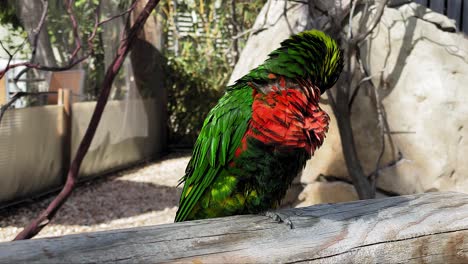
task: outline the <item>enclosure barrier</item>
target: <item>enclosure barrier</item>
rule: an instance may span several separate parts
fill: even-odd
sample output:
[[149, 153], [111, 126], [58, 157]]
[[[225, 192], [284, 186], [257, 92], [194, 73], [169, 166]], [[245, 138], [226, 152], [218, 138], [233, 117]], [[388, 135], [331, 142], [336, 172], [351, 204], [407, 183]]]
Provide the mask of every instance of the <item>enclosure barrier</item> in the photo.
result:
[[327, 204], [301, 208], [281, 210], [263, 215], [246, 215], [162, 225], [64, 236], [52, 238], [0, 243], [0, 263], [129, 263], [150, 263], [173, 262], [198, 263], [289, 263], [302, 262], [325, 263], [468, 263], [468, 194], [452, 193], [428, 193], [422, 194], [336, 204]]
[[[59, 91], [58, 105], [51, 105], [7, 110], [0, 124], [0, 208], [18, 200], [30, 198], [58, 188], [64, 183], [70, 162], [73, 158], [84, 135], [95, 107], [96, 102], [85, 102], [71, 103], [70, 92], [65, 89]], [[83, 161], [80, 172], [80, 180], [108, 173], [156, 157], [161, 154], [166, 143], [165, 136], [166, 123], [162, 109], [166, 105], [156, 99], [133, 100], [129, 99], [120, 101], [109, 101], [107, 105], [89, 150]]]

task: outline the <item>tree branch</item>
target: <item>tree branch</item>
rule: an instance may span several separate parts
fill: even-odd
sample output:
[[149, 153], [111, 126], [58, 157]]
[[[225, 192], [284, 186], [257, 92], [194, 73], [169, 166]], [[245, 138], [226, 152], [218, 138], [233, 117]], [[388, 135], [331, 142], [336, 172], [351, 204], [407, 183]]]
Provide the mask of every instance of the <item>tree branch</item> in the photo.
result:
[[[34, 63], [35, 58], [36, 58], [38, 42], [40, 34], [44, 25], [45, 21], [48, 11], [48, 1], [46, 0], [41, 0], [42, 4], [42, 12], [41, 17], [38, 24], [35, 29], [31, 32], [31, 36], [29, 36], [32, 40], [32, 49], [31, 56], [29, 60], [30, 64]], [[19, 80], [21, 76], [29, 70], [29, 68], [27, 67], [19, 72], [15, 78], [13, 79], [15, 83]], [[25, 41], [23, 41], [22, 45], [21, 45], [17, 48], [22, 47], [25, 45]], [[2, 74], [0, 70], [0, 78], [4, 75], [4, 72], [2, 76]], [[7, 68], [8, 70], [9, 63], [7, 64]]]
[[32, 53], [31, 55], [30, 62], [33, 62], [35, 58], [37, 51], [37, 47], [38, 43], [39, 35], [42, 30], [43, 26], [44, 25], [48, 10], [48, 1], [46, 0], [41, 0], [43, 7], [41, 17], [39, 22], [36, 28], [33, 30], [32, 34], [33, 42], [32, 40], [33, 45]]
[[373, 32], [376, 27], [379, 23], [383, 15], [385, 7], [388, 4], [389, 0], [382, 0], [378, 2], [381, 4], [378, 4], [376, 14], [373, 19], [371, 23], [371, 27], [366, 31], [350, 39], [350, 41], [352, 45], [356, 45], [365, 39], [369, 34]]
[[[11, 64], [11, 61], [18, 50], [20, 50], [25, 44], [25, 42], [19, 46], [16, 52], [12, 54], [5, 49], [0, 41], [2, 47], [10, 57], [6, 67], [2, 70], [0, 70], [0, 79], [4, 76], [6, 72], [14, 68], [25, 66], [26, 68], [20, 71], [14, 78], [14, 82], [16, 82], [20, 79], [22, 75], [31, 69], [35, 69], [41, 71], [50, 71], [54, 72], [59, 71], [65, 71], [70, 69], [89, 58], [94, 52], [94, 46], [92, 43], [97, 34], [98, 29], [103, 25], [115, 19], [128, 14], [135, 8], [135, 0], [127, 10], [123, 12], [106, 19], [99, 21], [100, 10], [98, 5], [95, 14], [95, 25], [92, 32], [87, 40], [90, 45], [88, 47], [88, 51], [82, 56], [77, 58], [77, 54], [81, 48], [81, 40], [79, 40], [79, 31], [78, 25], [72, 11], [71, 7], [67, 7], [72, 25], [73, 30], [77, 45], [70, 58], [67, 64], [60, 66], [51, 66], [43, 65], [34, 62], [38, 43], [37, 40], [40, 32], [44, 25], [47, 14], [47, 0], [41, 0], [43, 4], [43, 12], [41, 16], [41, 19], [36, 28], [30, 35], [33, 39], [32, 54], [28, 62], [24, 62]], [[69, 0], [68, 4], [69, 4], [75, 1]]]
[[[369, 76], [367, 76], [361, 79], [354, 89], [351, 89], [352, 92], [351, 95], [348, 105], [349, 108], [351, 109], [354, 102], [356, 95], [357, 97], [358, 92], [362, 86], [363, 83], [370, 81], [375, 77], [378, 75], [379, 75], [385, 71], [385, 68], [381, 70], [376, 74]], [[366, 73], [362, 66], [362, 63], [360, 63], [361, 72], [364, 73]]]
[[74, 4], [74, 0], [68, 0], [67, 6], [66, 10], [72, 25], [72, 30], [74, 38], [75, 44], [75, 50], [73, 51], [69, 60], [71, 62], [73, 62], [78, 53], [81, 49], [82, 45], [81, 43], [81, 39], [79, 33], [79, 26], [74, 15], [72, 5]]
[[135, 22], [128, 31], [127, 37], [122, 40], [117, 51], [117, 53], [112, 63], [108, 68], [102, 85], [102, 89], [88, 127], [82, 140], [78, 148], [75, 158], [72, 163], [68, 172], [67, 179], [64, 187], [58, 195], [49, 205], [45, 211], [44, 211], [17, 235], [14, 240], [28, 239], [34, 236], [47, 225], [71, 194], [76, 184], [77, 178], [81, 164], [89, 148], [99, 123], [112, 87], [112, 84], [128, 53], [131, 46], [137, 37], [138, 32], [141, 30], [150, 14], [159, 2], [159, 0], [149, 0], [141, 13], [140, 13]]
[[[370, 24], [366, 22], [368, 15], [371, 11], [367, 7], [370, 1], [366, 1], [363, 9], [362, 20], [353, 33], [353, 19], [357, 6], [363, 1], [357, 0], [349, 0], [348, 29], [342, 34], [336, 34], [343, 42], [346, 61], [342, 76], [337, 83], [335, 93], [327, 91], [333, 111], [337, 120], [339, 129], [343, 152], [349, 176], [352, 180], [360, 199], [367, 199], [375, 197], [375, 176], [369, 178], [365, 174], [358, 156], [354, 136], [354, 132], [351, 125], [351, 108], [361, 86], [365, 82], [371, 79], [370, 75], [365, 74], [363, 79], [361, 79], [357, 85], [353, 85], [354, 76], [359, 70], [359, 43], [364, 40], [375, 30], [381, 19], [386, 6], [389, 0], [382, 0], [378, 1], [375, 14]], [[376, 106], [378, 114], [381, 133], [385, 133], [383, 109], [379, 97], [378, 92], [374, 90], [375, 96], [378, 101]], [[328, 31], [337, 32], [342, 32], [342, 27], [341, 23], [333, 23], [333, 27]], [[376, 168], [380, 165], [385, 150], [385, 146], [383, 146], [378, 156]], [[327, 16], [331, 16], [331, 22], [338, 18], [322, 10], [321, 13]], [[385, 140], [383, 140], [383, 145], [385, 144]]]

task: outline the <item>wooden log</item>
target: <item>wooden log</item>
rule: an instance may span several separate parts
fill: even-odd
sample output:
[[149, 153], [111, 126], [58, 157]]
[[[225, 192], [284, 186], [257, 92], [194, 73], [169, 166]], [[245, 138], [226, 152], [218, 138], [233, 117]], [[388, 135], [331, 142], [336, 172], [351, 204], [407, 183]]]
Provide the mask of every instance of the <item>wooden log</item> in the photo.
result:
[[199, 263], [292, 263], [301, 262], [324, 263], [468, 263], [468, 195], [457, 193], [428, 193], [423, 194], [336, 204], [327, 204], [301, 208], [282, 210], [264, 215], [246, 215], [162, 225], [65, 236], [61, 237], [0, 243], [0, 263], [134, 263], [184, 262]]

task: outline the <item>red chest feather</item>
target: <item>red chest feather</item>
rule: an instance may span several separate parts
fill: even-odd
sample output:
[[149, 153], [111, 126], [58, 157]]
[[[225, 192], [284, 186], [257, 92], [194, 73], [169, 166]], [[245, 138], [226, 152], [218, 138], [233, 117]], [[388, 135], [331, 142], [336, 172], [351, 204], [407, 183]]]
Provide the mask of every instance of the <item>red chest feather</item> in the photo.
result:
[[311, 96], [308, 98], [301, 90], [295, 89], [286, 89], [267, 93], [268, 94], [258, 93], [254, 94], [254, 101], [252, 107], [253, 113], [249, 128], [245, 137], [252, 137], [266, 144], [282, 147], [303, 148], [312, 154], [322, 143], [328, 128], [329, 117], [325, 112], [321, 110], [318, 104], [318, 96]]

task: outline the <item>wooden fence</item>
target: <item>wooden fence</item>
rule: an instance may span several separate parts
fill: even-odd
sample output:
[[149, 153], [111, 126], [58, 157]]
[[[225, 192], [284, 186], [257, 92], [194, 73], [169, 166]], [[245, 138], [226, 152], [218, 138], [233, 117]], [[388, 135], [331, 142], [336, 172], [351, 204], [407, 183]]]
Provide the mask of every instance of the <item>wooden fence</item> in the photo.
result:
[[298, 262], [321, 263], [468, 263], [468, 194], [452, 193], [427, 193], [417, 195], [386, 198], [338, 204], [326, 204], [302, 208], [290, 209], [270, 213], [266, 216], [258, 215], [249, 215], [194, 221], [172, 224], [64, 236], [60, 237], [0, 243], [0, 263], [165, 263], [169, 262], [196, 263], [294, 263]]
[[456, 21], [458, 29], [468, 35], [468, 0], [415, 0], [415, 2], [428, 7], [434, 11], [443, 14]]

